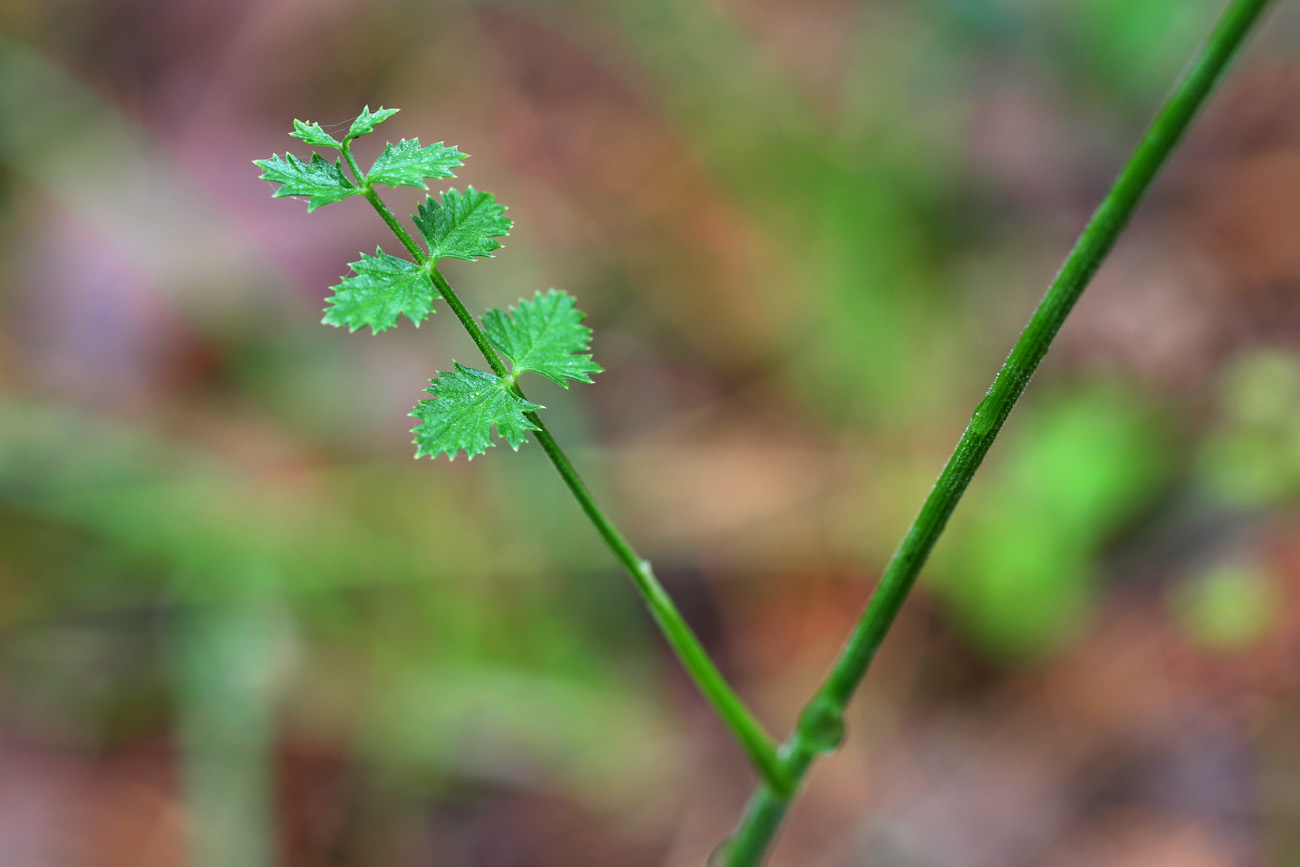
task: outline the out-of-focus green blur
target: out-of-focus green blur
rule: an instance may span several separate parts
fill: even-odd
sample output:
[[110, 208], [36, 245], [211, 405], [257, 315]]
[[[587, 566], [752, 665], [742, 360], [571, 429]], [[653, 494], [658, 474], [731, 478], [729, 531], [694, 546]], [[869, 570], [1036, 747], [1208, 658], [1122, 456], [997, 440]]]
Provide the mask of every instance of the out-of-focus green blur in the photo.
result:
[[[1161, 97], [1223, 4], [1218, 0], [574, 0], [570, 2], [0, 0], [0, 865], [267, 867], [274, 865], [697, 865], [728, 830], [753, 780], [741, 755], [672, 661], [621, 573], [533, 444], [467, 462], [413, 461], [407, 414], [434, 372], [476, 354], [450, 315], [375, 338], [318, 326], [326, 291], [360, 250], [397, 246], [360, 198], [307, 214], [301, 201], [273, 199], [250, 160], [307, 147], [286, 136], [295, 117], [334, 125], [381, 103], [403, 111], [357, 147], [364, 161], [390, 136], [450, 142], [473, 156], [459, 177], [508, 204], [517, 227], [495, 259], [445, 268], [473, 311], [562, 286], [588, 311], [602, 374], [591, 387], [528, 386], [598, 495], [656, 569], [742, 694], [782, 736], [822, 674], [1020, 326]], [[1080, 305], [969, 493], [852, 711], [848, 745], [814, 774], [773, 861], [775, 865], [1286, 865], [1300, 859], [1300, 179], [1300, 7], [1280, 2]], [[403, 214], [419, 197], [400, 189], [389, 200]]]

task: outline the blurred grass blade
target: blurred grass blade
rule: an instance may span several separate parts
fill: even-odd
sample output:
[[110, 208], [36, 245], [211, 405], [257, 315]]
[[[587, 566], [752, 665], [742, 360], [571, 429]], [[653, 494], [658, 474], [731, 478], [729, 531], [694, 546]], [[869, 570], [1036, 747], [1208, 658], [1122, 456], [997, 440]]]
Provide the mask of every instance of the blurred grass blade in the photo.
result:
[[274, 867], [277, 863], [275, 839], [275, 655], [283, 637], [272, 607], [252, 600], [246, 603], [191, 609], [179, 615], [174, 638], [176, 667], [175, 674], [181, 767], [190, 827], [191, 863], [196, 867]]

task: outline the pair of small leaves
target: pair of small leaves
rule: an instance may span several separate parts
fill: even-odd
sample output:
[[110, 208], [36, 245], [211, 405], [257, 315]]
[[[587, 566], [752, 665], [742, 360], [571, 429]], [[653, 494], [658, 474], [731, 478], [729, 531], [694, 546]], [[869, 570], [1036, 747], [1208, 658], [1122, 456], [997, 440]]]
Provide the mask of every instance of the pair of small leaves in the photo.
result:
[[[339, 161], [329, 162], [316, 153], [306, 163], [290, 153], [282, 158], [278, 154], [267, 160], [253, 161], [263, 170], [262, 179], [280, 184], [273, 197], [308, 196], [308, 211], [363, 192], [343, 171]], [[363, 186], [380, 183], [390, 186], [410, 186], [427, 189], [426, 178], [454, 178], [454, 169], [462, 165], [467, 155], [440, 142], [423, 147], [417, 138], [387, 144], [363, 180]], [[343, 150], [352, 139], [373, 132], [375, 126], [397, 113], [397, 109], [383, 109], [371, 114], [367, 106], [352, 123], [346, 136], [341, 142], [325, 131], [319, 124], [295, 120], [292, 136], [314, 146]]]
[[471, 458], [492, 445], [492, 427], [516, 451], [524, 441], [524, 431], [538, 429], [526, 414], [542, 408], [518, 395], [513, 383], [523, 371], [537, 372], [568, 388], [568, 380], [591, 383], [591, 375], [602, 371], [588, 353], [591, 330], [582, 324], [583, 314], [575, 308], [573, 297], [553, 289], [504, 312], [491, 309], [484, 317], [484, 328], [492, 344], [512, 362], [512, 376], [507, 378], [456, 364], [454, 372], [439, 373], [427, 390], [433, 399], [420, 401], [412, 415], [422, 422], [414, 428], [417, 456], [446, 454], [453, 459], [462, 449]]
[[[367, 105], [352, 123], [344, 140], [350, 140], [373, 132], [376, 126], [396, 114], [400, 110], [381, 108], [372, 114]], [[313, 146], [330, 147], [341, 150], [343, 144], [324, 131], [319, 123], [309, 123], [294, 119], [294, 131], [289, 134]]]
[[[356, 276], [347, 277], [334, 287], [335, 295], [329, 300], [324, 322], [336, 326], [346, 326], [352, 331], [368, 326], [376, 334], [394, 326], [400, 316], [405, 315], [418, 326], [433, 310], [433, 301], [439, 296], [427, 268], [377, 250], [374, 256], [363, 254], [361, 260], [350, 265]], [[489, 257], [502, 246], [495, 238], [507, 235], [512, 224], [504, 214], [506, 208], [495, 201], [492, 195], [469, 187], [463, 194], [452, 188], [443, 193], [441, 203], [430, 196], [419, 207], [415, 222], [430, 251], [429, 266], [443, 258], [458, 258], [471, 261], [477, 257]]]

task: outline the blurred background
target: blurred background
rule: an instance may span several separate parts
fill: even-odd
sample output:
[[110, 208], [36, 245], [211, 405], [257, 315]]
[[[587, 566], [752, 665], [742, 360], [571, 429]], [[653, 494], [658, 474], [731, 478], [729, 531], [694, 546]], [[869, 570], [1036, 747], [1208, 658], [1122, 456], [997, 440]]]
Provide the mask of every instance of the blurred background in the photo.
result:
[[[497, 258], [444, 269], [475, 311], [561, 286], [588, 312], [603, 373], [592, 387], [527, 386], [579, 466], [768, 726], [783, 736], [820, 678], [1016, 334], [1157, 104], [1224, 4], [1219, 0], [575, 0], [555, 3], [380, 0], [0, 0], [0, 866], [699, 865], [733, 824], [753, 782], [742, 756], [671, 659], [627, 582], [533, 444], [468, 461], [412, 461], [408, 413], [434, 371], [477, 355], [449, 314], [375, 338], [318, 326], [325, 295], [360, 250], [398, 247], [360, 199], [308, 213], [300, 200], [274, 200], [250, 160], [307, 147], [286, 135], [294, 118], [344, 124], [366, 104], [403, 110], [357, 148], [364, 164], [389, 137], [448, 142], [473, 155], [456, 182], [494, 191], [517, 224]], [[847, 746], [816, 769], [777, 849], [774, 865], [1136, 865], [1300, 865], [1300, 5], [1280, 2], [1100, 273], [974, 484], [852, 709]], [[403, 214], [423, 195], [404, 188], [388, 199]]]

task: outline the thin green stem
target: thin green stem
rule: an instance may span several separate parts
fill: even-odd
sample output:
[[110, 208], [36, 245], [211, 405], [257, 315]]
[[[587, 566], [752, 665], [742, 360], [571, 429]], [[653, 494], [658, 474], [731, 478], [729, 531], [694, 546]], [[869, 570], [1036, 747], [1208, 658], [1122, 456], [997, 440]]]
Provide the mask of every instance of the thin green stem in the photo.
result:
[[[1165, 102], [1080, 237], [980, 404], [910, 529], [890, 561], [861, 618], [821, 687], [809, 702], [781, 753], [795, 790], [800, 785], [817, 755], [833, 751], [843, 733], [843, 714], [952, 513], [993, 442], [1065, 320], [1129, 220], [1159, 169], [1167, 161], [1259, 16], [1272, 0], [1233, 0]], [[727, 867], [752, 867], [763, 861], [793, 797], [761, 783], [723, 853]]]
[[527, 413], [528, 419], [538, 426], [537, 439], [575, 498], [609, 548], [629, 574], [666, 639], [696, 684], [737, 739], [768, 785], [779, 791], [787, 793], [791, 792], [785, 771], [778, 757], [775, 743], [732, 689], [654, 574], [650, 562], [640, 557], [601, 509], [564, 452], [536, 413]]
[[[538, 428], [535, 432], [539, 443], [581, 508], [618, 561], [623, 565], [672, 649], [698, 687], [747, 754], [769, 788], [787, 794], [791, 791], [785, 769], [778, 756], [776, 744], [728, 683], [653, 572], [649, 561], [641, 558], [600, 507], [571, 462], [537, 414], [532, 412], [525, 415]], [[373, 189], [350, 153], [349, 140], [344, 140], [342, 150], [363, 194], [418, 263], [427, 269], [438, 290], [497, 376], [509, 379], [519, 397], [526, 397], [476, 320], [430, 258]]]
[[351, 138], [344, 138], [341, 149], [344, 157], [355, 178], [358, 187], [366, 198], [418, 264], [427, 268], [432, 264], [428, 257], [412, 236], [403, 226], [391, 210], [373, 188], [368, 178], [360, 169], [350, 149]]
[[[511, 378], [511, 374], [491, 344], [481, 326], [469, 312], [454, 290], [441, 274], [436, 265], [431, 263], [430, 272], [436, 287], [498, 377]], [[515, 382], [515, 390], [523, 398], [523, 393]]]

